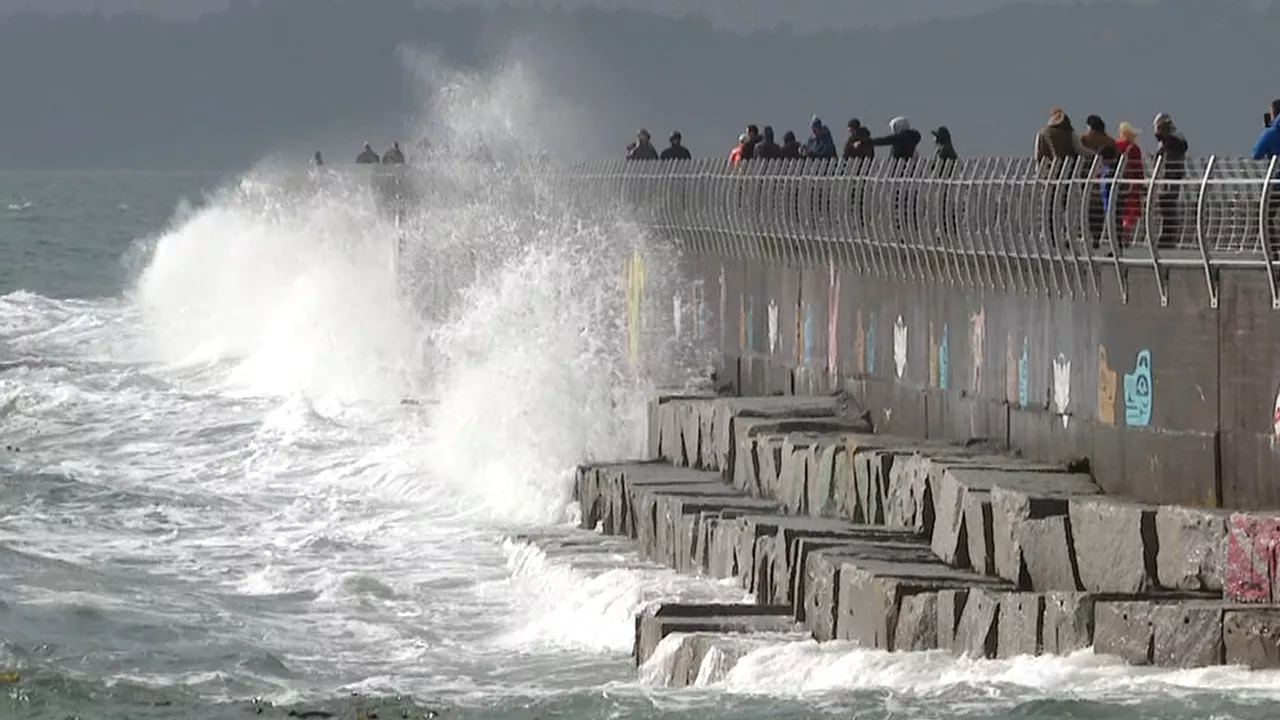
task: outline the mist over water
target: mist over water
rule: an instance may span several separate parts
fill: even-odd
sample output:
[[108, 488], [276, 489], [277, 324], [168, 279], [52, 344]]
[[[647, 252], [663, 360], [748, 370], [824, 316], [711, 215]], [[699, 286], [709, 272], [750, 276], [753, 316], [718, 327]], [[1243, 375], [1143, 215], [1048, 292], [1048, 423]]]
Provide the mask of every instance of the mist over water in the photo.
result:
[[[1280, 686], [1275, 676], [1225, 669], [1179, 673], [1134, 670], [1087, 653], [1065, 658], [971, 663], [937, 655], [890, 655], [808, 643], [764, 647], [690, 691], [671, 692], [652, 687], [630, 662], [634, 613], [663, 599], [741, 601], [747, 597], [733, 584], [682, 577], [639, 560], [626, 544], [575, 531], [570, 480], [578, 462], [637, 455], [644, 432], [644, 404], [655, 387], [699, 382], [708, 357], [672, 338], [676, 256], [643, 236], [608, 199], [571, 196], [532, 168], [528, 127], [537, 125], [551, 88], [518, 62], [490, 75], [458, 74], [425, 56], [407, 53], [429, 91], [423, 130], [444, 146], [415, 181], [423, 201], [397, 222], [378, 205], [368, 177], [348, 169], [307, 173], [272, 159], [188, 206], [125, 255], [138, 269], [119, 296], [55, 299], [23, 290], [0, 296], [0, 429], [9, 448], [0, 454], [0, 667], [21, 670], [23, 683], [0, 691], [0, 717], [240, 717], [246, 701], [334, 703], [354, 692], [445, 710], [447, 717], [809, 717], [826, 710], [868, 717], [1264, 717]], [[643, 249], [649, 299], [640, 359], [628, 358], [624, 261]], [[482, 144], [493, 163], [474, 160]]]

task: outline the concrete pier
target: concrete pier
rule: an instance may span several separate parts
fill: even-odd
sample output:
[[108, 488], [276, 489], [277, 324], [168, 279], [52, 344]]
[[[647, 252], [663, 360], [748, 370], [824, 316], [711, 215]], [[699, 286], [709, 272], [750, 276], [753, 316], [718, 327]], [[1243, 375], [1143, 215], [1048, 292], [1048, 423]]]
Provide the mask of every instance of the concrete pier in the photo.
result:
[[650, 404], [650, 459], [579, 467], [575, 489], [585, 526], [632, 539], [645, 557], [684, 572], [734, 578], [755, 595], [758, 605], [664, 605], [648, 609], [636, 619], [635, 659], [665, 683], [680, 685], [722, 676], [737, 659], [768, 641], [840, 639], [887, 651], [946, 650], [958, 655], [993, 658], [1068, 653], [1091, 646], [1135, 664], [1190, 668], [1234, 662], [1256, 668], [1280, 667], [1280, 606], [1271, 605], [1280, 583], [1272, 575], [1280, 521], [1269, 516], [1143, 504], [1108, 495], [1081, 466], [1028, 461], [985, 443], [951, 444], [877, 434], [864, 413], [842, 396], [659, 397]]

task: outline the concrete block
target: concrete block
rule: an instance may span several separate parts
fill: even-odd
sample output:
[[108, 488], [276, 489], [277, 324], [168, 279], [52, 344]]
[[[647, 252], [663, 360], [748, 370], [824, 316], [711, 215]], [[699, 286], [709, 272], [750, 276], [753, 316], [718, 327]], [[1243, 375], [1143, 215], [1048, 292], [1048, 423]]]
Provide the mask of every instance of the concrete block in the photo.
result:
[[733, 497], [736, 491], [717, 480], [703, 483], [645, 483], [636, 485], [626, 481], [631, 488], [631, 503], [635, 510], [637, 538], [642, 555], [657, 562], [674, 565], [676, 557], [677, 519], [682, 512], [680, 498], [687, 498], [692, 503], [700, 499], [704, 503], [694, 507], [716, 507], [712, 503], [721, 502]]
[[1049, 592], [1044, 594], [1044, 614], [1042, 636], [1043, 650], [1044, 654], [1065, 655], [1090, 647], [1094, 640], [1094, 610], [1095, 596], [1078, 592]]
[[[1029, 589], [1031, 584], [1027, 571], [1023, 549], [1024, 527], [1028, 522], [1067, 515], [1069, 497], [1096, 495], [1100, 490], [1088, 475], [1061, 473], [1008, 472], [995, 475], [991, 492], [995, 571], [998, 576], [1013, 582], [1020, 588]], [[1069, 547], [1061, 551], [1049, 548], [1046, 544], [1054, 539], [1052, 526], [1042, 527], [1037, 529], [1043, 552], [1042, 564], [1070, 555]], [[1046, 568], [1041, 568], [1043, 574], [1051, 574], [1059, 578], [1074, 574], [1069, 567]], [[1074, 582], [1058, 587], [1046, 587], [1055, 590], [1075, 590]], [[1069, 532], [1062, 523], [1063, 534]]]
[[939, 650], [953, 651], [957, 631], [968, 595], [968, 589], [949, 589], [936, 592], [936, 607], [937, 613], [936, 630]]
[[829, 641], [837, 638], [842, 594], [841, 575], [847, 562], [880, 562], [898, 566], [928, 562], [932, 559], [927, 547], [920, 543], [883, 541], [844, 541], [827, 548], [816, 549], [808, 553], [803, 563], [803, 579], [795, 596], [802, 601], [803, 610], [797, 615], [818, 641]]
[[674, 632], [665, 637], [639, 672], [647, 685], [671, 688], [704, 686], [723, 681], [729, 672], [742, 657], [754, 651], [776, 644], [804, 641], [808, 636], [797, 633], [781, 633], [725, 634], [705, 632], [686, 633]]
[[1069, 520], [1065, 515], [1035, 520], [1026, 520], [1021, 522], [1015, 533], [1022, 557], [1021, 577], [1029, 582], [1029, 588], [1039, 592], [1052, 591], [1076, 591], [1081, 589], [1073, 548]]
[[686, 398], [675, 401], [675, 409], [683, 443], [683, 452], [681, 460], [676, 465], [698, 469], [699, 460], [701, 451], [701, 425], [699, 415], [699, 406], [712, 401], [708, 399], [697, 399]]
[[1152, 604], [1148, 601], [1130, 601], [1126, 602], [1100, 602], [1095, 605], [1094, 646], [1097, 653], [1116, 656], [1132, 665], [1149, 665], [1153, 663], [1154, 623], [1152, 617]]
[[897, 455], [890, 466], [886, 502], [886, 524], [910, 529], [928, 534], [932, 533], [933, 512], [929, 474], [929, 459], [919, 453]]
[[1139, 594], [1155, 585], [1158, 540], [1155, 534], [1155, 507], [1101, 497], [1072, 497], [1069, 507], [1071, 530], [1081, 585], [1085, 591], [1101, 593]]
[[756, 436], [755, 445], [757, 488], [753, 494], [777, 500], [780, 496], [781, 480], [784, 472], [786, 435], [767, 433]]
[[979, 574], [992, 576], [996, 575], [993, 522], [993, 511], [990, 491], [967, 490], [963, 496], [964, 532], [967, 543], [969, 567]]
[[1153, 626], [1153, 664], [1160, 667], [1185, 668], [1209, 667], [1222, 665], [1224, 661], [1223, 634], [1224, 604], [1220, 601], [1176, 601], [1155, 604], [1152, 611]]
[[740, 420], [761, 424], [769, 423], [780, 418], [837, 420], [837, 414], [843, 409], [840, 398], [833, 396], [778, 396], [774, 397], [720, 397], [712, 401], [712, 426], [711, 435], [717, 469], [736, 468], [733, 455], [741, 446], [736, 438]]
[[1221, 565], [1225, 554], [1227, 520], [1231, 513], [1223, 510], [1182, 507], [1165, 505], [1158, 508], [1155, 518], [1156, 532], [1158, 543], [1157, 568], [1159, 585], [1169, 589], [1194, 591], [1199, 590], [1219, 591], [1223, 589]]
[[[834, 519], [784, 516], [777, 516], [769, 520], [758, 518], [754, 519], [757, 536], [769, 540], [768, 555], [771, 564], [768, 570], [767, 596], [758, 597], [761, 602], [791, 603], [798, 576], [802, 577], [804, 565], [799, 557], [801, 541], [855, 542], [867, 545], [866, 552], [878, 552], [880, 542], [911, 543], [906, 546], [921, 554], [927, 553], [927, 548], [918, 539], [906, 532], [871, 526], [861, 526]], [[888, 546], [888, 551], [896, 550], [895, 546]], [[763, 586], [756, 583], [757, 589]]]
[[1225, 567], [1223, 573], [1224, 597], [1235, 602], [1264, 604], [1280, 602], [1280, 584], [1276, 568], [1280, 562], [1280, 515], [1236, 512], [1229, 515], [1227, 522], [1227, 541]]
[[835, 476], [839, 459], [845, 456], [845, 445], [843, 437], [835, 437], [821, 438], [810, 454], [806, 471], [808, 478], [805, 503], [806, 513], [811, 516], [840, 518], [849, 521], [858, 522], [852, 515], [841, 515], [837, 510], [835, 495]]
[[1223, 626], [1223, 635], [1226, 664], [1243, 666], [1253, 669], [1280, 669], [1280, 607], [1259, 607], [1246, 609], [1229, 610], [1224, 613]]
[[902, 599], [923, 592], [987, 585], [993, 587], [999, 586], [997, 581], [950, 568], [936, 561], [929, 563], [912, 563], [856, 560], [845, 560], [841, 565], [838, 579], [839, 595], [837, 606], [836, 634], [838, 639], [850, 640], [864, 647], [891, 650]]
[[1024, 655], [1037, 656], [1041, 653], [1044, 609], [1044, 596], [1039, 593], [1006, 593], [999, 598], [999, 609], [997, 623], [997, 658], [1010, 658]]
[[746, 633], [759, 632], [792, 633], [798, 630], [787, 608], [752, 604], [702, 604], [667, 603], [652, 606], [637, 614], [635, 621], [635, 636], [633, 652], [637, 667], [648, 661], [663, 638], [674, 632]]
[[[860, 503], [854, 469], [854, 454], [849, 448], [851, 443], [847, 443], [824, 450], [824, 461], [827, 456], [832, 456], [832, 464], [830, 484], [823, 507], [822, 515], [843, 519], [860, 524], [870, 524]], [[819, 475], [824, 478], [824, 471], [820, 462]], [[817, 485], [816, 495], [821, 495], [821, 485]]]
[[895, 651], [903, 652], [936, 650], [938, 646], [938, 633], [937, 629], [938, 613], [937, 593], [925, 592], [902, 598], [900, 611], [892, 645]]
[[998, 648], [998, 622], [1000, 593], [976, 587], [969, 591], [951, 648], [953, 653], [973, 658], [986, 659], [995, 658]]
[[820, 442], [819, 436], [805, 433], [790, 433], [785, 436], [782, 448], [782, 463], [778, 478], [778, 486], [773, 498], [780, 502], [787, 513], [793, 515], [807, 515], [807, 507], [808, 459], [812, 449]]

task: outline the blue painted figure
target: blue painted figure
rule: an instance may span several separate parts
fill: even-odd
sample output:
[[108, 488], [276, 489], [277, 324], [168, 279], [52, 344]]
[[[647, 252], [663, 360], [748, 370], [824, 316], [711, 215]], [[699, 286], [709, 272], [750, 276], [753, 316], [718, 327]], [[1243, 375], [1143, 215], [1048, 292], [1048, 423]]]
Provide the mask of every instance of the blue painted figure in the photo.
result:
[[1137, 355], [1134, 371], [1124, 375], [1124, 400], [1126, 425], [1133, 427], [1146, 427], [1150, 424], [1153, 400], [1152, 355], [1149, 349], [1143, 349]]
[[940, 389], [947, 390], [949, 383], [949, 324], [944, 324], [942, 331], [938, 359], [938, 380]]
[[1021, 356], [1018, 362], [1018, 403], [1020, 407], [1025, 409], [1029, 403], [1029, 351], [1028, 340], [1024, 337], [1022, 348]]

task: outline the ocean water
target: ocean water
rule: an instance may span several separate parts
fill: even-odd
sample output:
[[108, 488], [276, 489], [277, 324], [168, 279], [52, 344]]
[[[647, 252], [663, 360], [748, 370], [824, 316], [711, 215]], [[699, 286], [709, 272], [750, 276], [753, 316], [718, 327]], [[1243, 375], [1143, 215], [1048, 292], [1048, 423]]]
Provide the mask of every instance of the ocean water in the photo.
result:
[[[1227, 668], [1187, 671], [1134, 669], [1088, 651], [1066, 658], [971, 661], [936, 654], [883, 654], [837, 644], [793, 643], [762, 648], [701, 688], [658, 688], [629, 658], [635, 612], [660, 600], [740, 601], [748, 598], [734, 584], [681, 576], [639, 560], [627, 544], [577, 530], [570, 483], [576, 463], [633, 456], [642, 442], [644, 401], [654, 387], [697, 381], [705, 372], [705, 350], [675, 338], [663, 286], [674, 281], [678, 258], [637, 231], [621, 209], [465, 163], [442, 163], [416, 208], [396, 222], [377, 205], [367, 177], [349, 171], [310, 173], [272, 161], [240, 173], [0, 173], [0, 502], [0, 718], [92, 719], [281, 717], [318, 712], [338, 717], [555, 718], [1271, 718], [1280, 699], [1280, 675]], [[645, 251], [649, 306], [640, 357], [629, 357], [623, 263], [638, 248]], [[510, 98], [490, 92], [485, 118]], [[475, 102], [451, 121], [473, 124]]]

